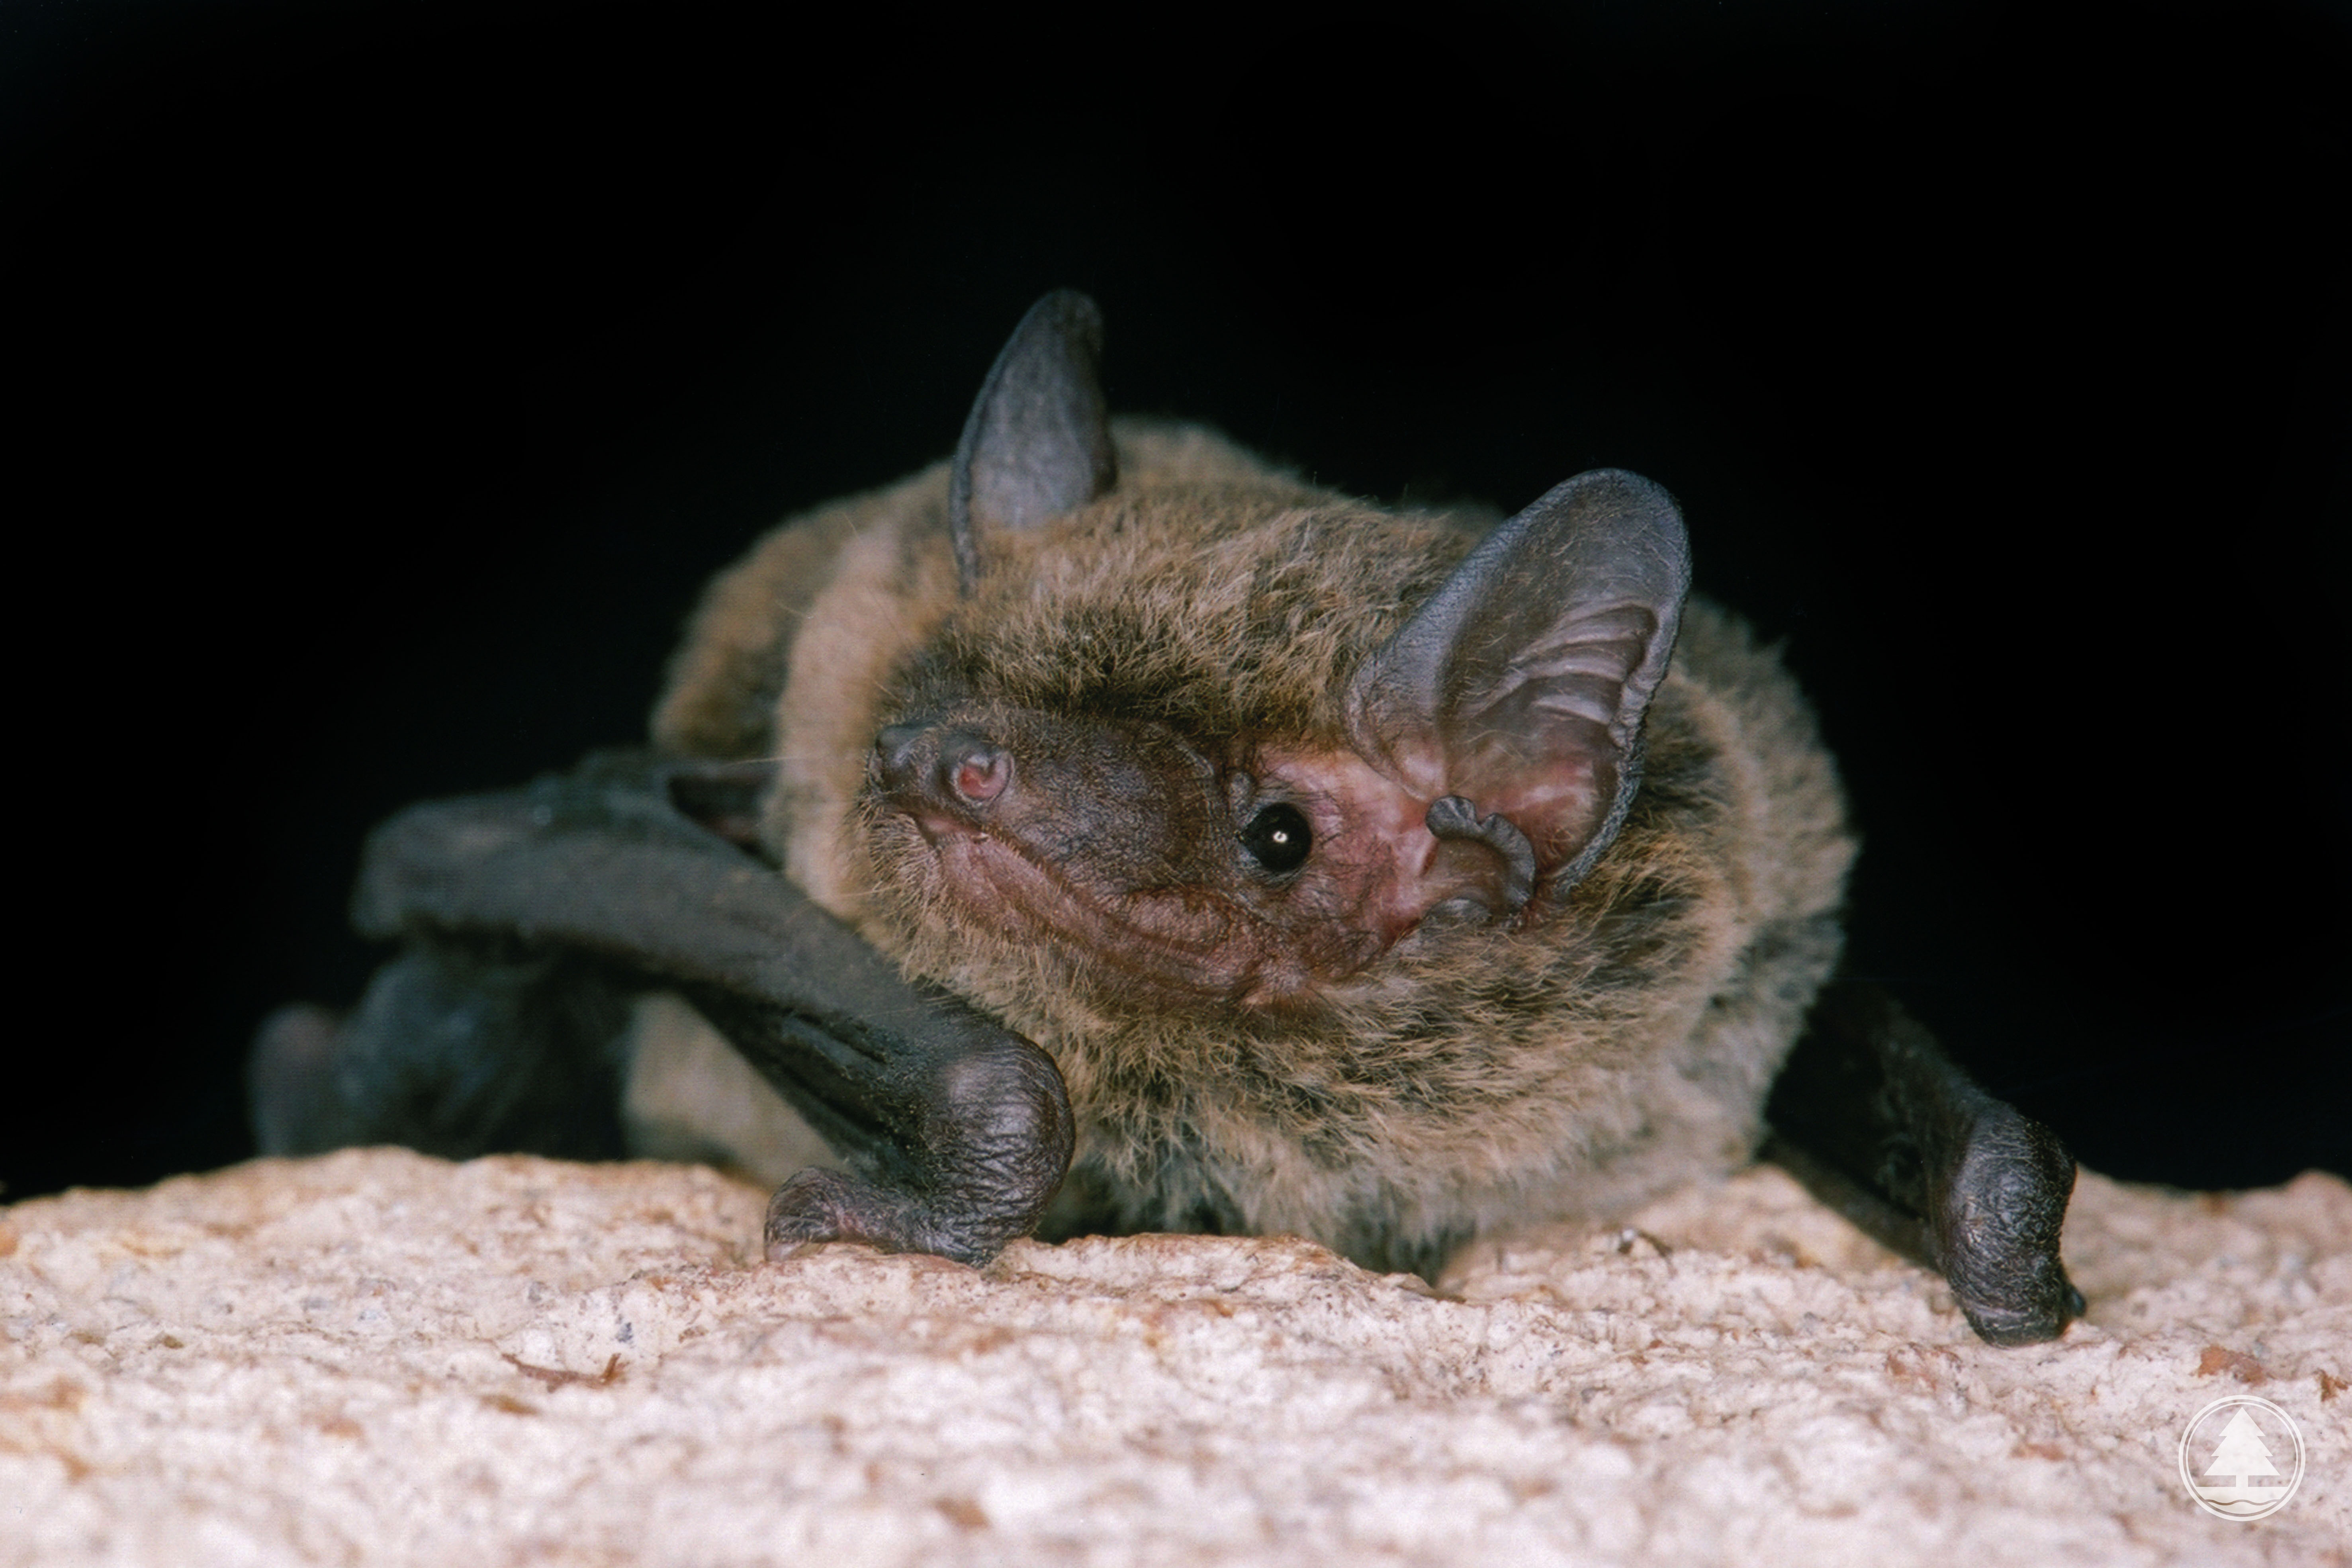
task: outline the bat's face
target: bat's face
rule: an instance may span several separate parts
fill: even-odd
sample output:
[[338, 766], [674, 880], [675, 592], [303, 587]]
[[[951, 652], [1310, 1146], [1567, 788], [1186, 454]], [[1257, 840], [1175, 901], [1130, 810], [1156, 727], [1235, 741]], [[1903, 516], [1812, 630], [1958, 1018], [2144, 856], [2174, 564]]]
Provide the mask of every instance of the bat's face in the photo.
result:
[[1345, 679], [1397, 624], [1399, 592], [1431, 591], [1469, 543], [1460, 531], [1430, 518], [1403, 521], [1349, 507], [1279, 508], [1181, 493], [1100, 503], [1006, 557], [898, 684], [870, 761], [862, 819], [869, 857], [903, 917], [951, 942], [1052, 955], [1066, 980], [1120, 999], [1166, 1005], [1294, 1006], [1360, 973], [1416, 927], [1439, 880], [1461, 893], [1479, 879], [1491, 851], [1438, 841], [1421, 826], [1429, 805], [1369, 764], [1344, 742]]
[[1065, 714], [968, 700], [884, 730], [872, 766], [877, 848], [896, 881], [922, 888], [925, 901], [958, 928], [985, 925], [1061, 954], [1073, 972], [1168, 1002], [1281, 1003], [1354, 973], [1389, 946], [1403, 929], [1388, 841], [1363, 819], [1406, 809], [1400, 791], [1322, 752], [1271, 758], [1240, 742], [1201, 743], [1155, 719]]
[[[1543, 580], [1569, 534], [1617, 529], [1622, 498], [1519, 528], [1521, 545], [1474, 564], [1475, 529], [1430, 514], [1396, 515], [1341, 500], [1145, 482], [992, 548], [988, 569], [887, 692], [857, 818], [866, 859], [894, 921], [966, 978], [986, 965], [1030, 973], [1110, 1009], [1299, 1011], [1375, 984], [1391, 953], [1541, 921], [1560, 873], [1597, 839], [1625, 774], [1623, 751], [1590, 715], [1615, 716], [1630, 668], [1655, 653], [1674, 605], [1643, 613], [1631, 637], [1606, 614], [1577, 622], [1578, 595]], [[1544, 595], [1531, 632], [1521, 587], [1532, 581]]]

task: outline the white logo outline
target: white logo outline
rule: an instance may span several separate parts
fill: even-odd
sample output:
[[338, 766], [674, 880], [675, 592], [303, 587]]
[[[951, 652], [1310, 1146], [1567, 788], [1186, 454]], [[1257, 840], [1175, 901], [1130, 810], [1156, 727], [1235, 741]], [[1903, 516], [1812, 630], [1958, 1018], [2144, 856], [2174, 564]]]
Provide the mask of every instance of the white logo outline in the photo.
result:
[[[2298, 1425], [2283, 1408], [2269, 1400], [2249, 1394], [2231, 1394], [2215, 1400], [2193, 1415], [2184, 1427], [2178, 1445], [2179, 1475], [2185, 1489], [2198, 1507], [2214, 1517], [2237, 1522], [2251, 1522], [2279, 1511], [2299, 1489], [2306, 1466], [2305, 1445]], [[2273, 1458], [2247, 1407], [2257, 1407], [2274, 1416], [2294, 1442], [2294, 1465], [2284, 1487], [2257, 1501], [2247, 1497], [2250, 1479], [2277, 1475]], [[2227, 1408], [2241, 1412], [2207, 1440], [2211, 1446], [2208, 1473], [2226, 1459], [2242, 1460], [2248, 1468], [2231, 1475], [2232, 1487], [2200, 1486], [2189, 1445], [2208, 1419]], [[2236, 1494], [2224, 1501], [2240, 1507], [2218, 1506], [2209, 1493]]]

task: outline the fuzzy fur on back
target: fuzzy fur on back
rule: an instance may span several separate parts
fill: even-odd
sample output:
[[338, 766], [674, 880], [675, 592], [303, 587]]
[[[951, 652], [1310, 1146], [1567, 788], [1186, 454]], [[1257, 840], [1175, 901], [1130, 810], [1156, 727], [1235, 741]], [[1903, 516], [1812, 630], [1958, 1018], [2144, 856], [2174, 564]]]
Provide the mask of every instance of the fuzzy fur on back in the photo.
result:
[[1769, 1083], [1839, 951], [1838, 907], [1853, 847], [1832, 767], [1794, 682], [1733, 616], [1695, 601], [1648, 718], [1645, 780], [1622, 832], [1557, 914], [1529, 928], [1409, 941], [1306, 1009], [1139, 1006], [1071, 955], [1022, 946], [947, 901], [879, 876], [858, 802], [877, 731], [920, 706], [928, 681], [1051, 710], [1147, 713], [1196, 736], [1344, 748], [1339, 700], [1355, 667], [1434, 588], [1496, 517], [1384, 510], [1316, 489], [1197, 426], [1116, 421], [1119, 484], [1098, 500], [1040, 530], [988, 542], [989, 569], [974, 596], [960, 600], [946, 525], [946, 466], [786, 523], [713, 584], [677, 658], [653, 726], [657, 745], [687, 755], [781, 759], [762, 833], [784, 871], [911, 973], [942, 984], [1038, 1043], [1060, 1064], [1080, 1126], [1079, 1154], [1046, 1231], [1155, 1228], [1303, 1233], [1374, 1266], [1433, 1270], [1453, 1245], [1505, 1221], [1613, 1216], [1690, 1176], [1729, 1169], [1750, 1157]]

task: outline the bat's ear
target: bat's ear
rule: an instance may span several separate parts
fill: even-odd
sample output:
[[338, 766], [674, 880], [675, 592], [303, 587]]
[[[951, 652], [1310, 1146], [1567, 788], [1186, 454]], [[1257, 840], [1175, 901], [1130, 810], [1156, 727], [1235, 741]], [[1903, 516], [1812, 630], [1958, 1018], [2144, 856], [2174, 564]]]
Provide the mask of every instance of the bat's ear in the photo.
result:
[[1642, 720], [1668, 665], [1689, 580], [1688, 540], [1676, 505], [1662, 487], [1623, 470], [1595, 470], [1564, 482], [1486, 537], [1411, 619], [1357, 672], [1344, 700], [1350, 745], [1383, 773], [1422, 800], [1465, 799], [1475, 811], [1432, 808], [1428, 826], [1443, 837], [1483, 837], [1513, 862], [1533, 848], [1535, 896], [1557, 898], [1584, 874], [1618, 833], [1640, 781]]
[[1116, 479], [1116, 463], [1097, 370], [1103, 331], [1100, 311], [1090, 297], [1063, 289], [1045, 295], [1029, 310], [997, 358], [969, 416], [954, 456], [949, 513], [961, 587], [968, 595], [976, 585], [981, 567], [979, 539], [989, 531], [1029, 529], [1082, 506], [1110, 489]]

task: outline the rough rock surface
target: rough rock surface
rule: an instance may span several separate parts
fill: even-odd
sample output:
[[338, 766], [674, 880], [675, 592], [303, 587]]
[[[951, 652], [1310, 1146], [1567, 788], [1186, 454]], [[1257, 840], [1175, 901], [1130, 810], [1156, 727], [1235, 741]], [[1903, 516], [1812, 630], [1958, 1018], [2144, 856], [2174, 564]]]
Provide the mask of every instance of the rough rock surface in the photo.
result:
[[[2231, 1198], [2192, 1198], [2084, 1178], [2068, 1231], [2069, 1262], [2094, 1309], [2059, 1344], [2002, 1352], [1975, 1342], [1933, 1279], [1880, 1252], [1769, 1168], [1664, 1202], [1623, 1233], [1526, 1235], [1464, 1259], [1438, 1293], [1295, 1241], [1155, 1237], [1015, 1247], [989, 1271], [843, 1247], [754, 1264], [762, 1193], [698, 1167], [488, 1160], [455, 1166], [394, 1150], [247, 1165], [137, 1193], [80, 1192], [0, 1210], [0, 1563], [2342, 1563], [2352, 1551], [2352, 1189], [2325, 1175]], [[2252, 1389], [2301, 1425], [2309, 1468], [2285, 1509], [2252, 1525], [2207, 1517], [2182, 1492], [2176, 1449], [2185, 1422], [2216, 1396]]]

